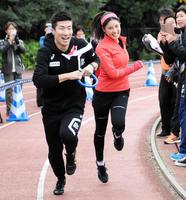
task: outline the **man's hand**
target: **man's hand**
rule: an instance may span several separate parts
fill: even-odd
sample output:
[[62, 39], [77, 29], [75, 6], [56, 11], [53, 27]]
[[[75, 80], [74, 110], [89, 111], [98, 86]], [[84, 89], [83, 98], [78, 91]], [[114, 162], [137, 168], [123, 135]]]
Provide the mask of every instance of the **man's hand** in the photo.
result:
[[77, 71], [70, 72], [69, 75], [69, 80], [81, 80], [83, 76], [83, 71], [75, 70]]
[[83, 75], [86, 76], [91, 76], [89, 75], [93, 74], [94, 70], [94, 66], [90, 64], [89, 64], [84, 68], [83, 68], [82, 72], [83, 70]]
[[69, 80], [81, 80], [83, 76], [83, 71], [75, 70], [77, 71], [75, 71], [68, 73], [58, 75], [59, 83]]

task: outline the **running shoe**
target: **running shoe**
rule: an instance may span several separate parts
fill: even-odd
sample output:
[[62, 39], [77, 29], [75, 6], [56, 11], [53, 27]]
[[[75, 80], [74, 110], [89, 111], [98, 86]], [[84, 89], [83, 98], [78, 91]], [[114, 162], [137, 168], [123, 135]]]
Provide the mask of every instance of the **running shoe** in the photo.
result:
[[64, 187], [66, 183], [66, 179], [62, 179], [64, 180], [58, 180], [56, 184], [55, 188], [53, 192], [54, 195], [63, 195], [64, 191]]
[[76, 167], [76, 162], [75, 158], [76, 152], [75, 152], [71, 154], [66, 154], [66, 171], [68, 175], [71, 175], [75, 173]]
[[176, 161], [183, 159], [185, 156], [186, 158], [186, 154], [181, 153], [177, 152], [179, 153], [174, 153], [170, 155], [171, 160]]
[[167, 140], [164, 140], [165, 145], [166, 144], [170, 144], [179, 143], [180, 142], [180, 138], [172, 133], [165, 139]]
[[115, 132], [113, 133], [114, 139], [114, 145], [115, 149], [118, 149], [116, 150], [121, 151], [123, 149], [124, 143], [124, 137], [123, 139], [122, 135], [117, 136]]
[[179, 160], [175, 161], [175, 165], [177, 166], [186, 167], [186, 155], [184, 158]]
[[161, 133], [157, 134], [158, 137], [164, 137], [170, 135], [170, 133], [164, 130], [162, 130]]
[[108, 175], [106, 171], [107, 171], [107, 168], [104, 166], [106, 165], [100, 166], [97, 165], [98, 175], [99, 180], [104, 183], [107, 183], [108, 181]]

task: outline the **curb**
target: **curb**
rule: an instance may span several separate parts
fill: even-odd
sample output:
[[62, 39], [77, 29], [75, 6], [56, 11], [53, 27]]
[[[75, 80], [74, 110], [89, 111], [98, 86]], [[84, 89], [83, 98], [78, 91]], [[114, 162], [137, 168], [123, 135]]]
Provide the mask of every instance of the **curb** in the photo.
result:
[[150, 143], [154, 157], [160, 169], [164, 176], [169, 182], [170, 184], [174, 189], [180, 196], [181, 197], [185, 200], [186, 200], [186, 192], [178, 183], [174, 177], [175, 176], [172, 176], [166, 166], [165, 166], [163, 161], [156, 147], [155, 136], [157, 135], [155, 134], [158, 126], [159, 126], [161, 119], [162, 118], [158, 117], [152, 127], [151, 132], [150, 139]]

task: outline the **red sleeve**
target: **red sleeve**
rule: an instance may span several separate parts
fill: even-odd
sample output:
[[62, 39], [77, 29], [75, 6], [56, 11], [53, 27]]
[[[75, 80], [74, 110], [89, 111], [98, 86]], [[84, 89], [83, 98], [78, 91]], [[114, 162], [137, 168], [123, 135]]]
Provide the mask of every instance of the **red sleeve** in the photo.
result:
[[123, 66], [122, 68], [118, 69], [116, 69], [113, 63], [111, 54], [107, 51], [105, 49], [99, 48], [101, 49], [96, 49], [96, 52], [100, 59], [100, 62], [102, 70], [104, 70], [105, 73], [112, 79], [116, 79], [130, 74], [134, 72], [135, 71], [136, 71], [135, 67], [133, 64], [130, 68], [127, 64], [127, 66]]

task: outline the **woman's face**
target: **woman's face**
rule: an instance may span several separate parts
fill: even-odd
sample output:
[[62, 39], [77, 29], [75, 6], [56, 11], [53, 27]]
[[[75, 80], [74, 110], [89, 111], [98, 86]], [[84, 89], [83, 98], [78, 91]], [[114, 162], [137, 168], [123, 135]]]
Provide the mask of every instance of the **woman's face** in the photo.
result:
[[6, 33], [8, 36], [13, 35], [15, 36], [17, 34], [17, 30], [11, 23], [6, 30]]
[[182, 28], [186, 27], [186, 13], [182, 11], [178, 11], [180, 12], [177, 12], [176, 17], [177, 26], [180, 28]]
[[115, 40], [117, 40], [119, 37], [121, 33], [121, 28], [120, 23], [119, 21], [115, 19], [111, 19], [107, 24], [103, 30], [105, 33], [106, 34], [111, 38]]

